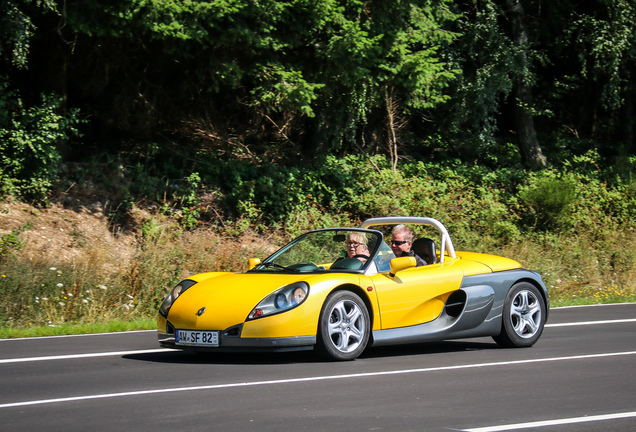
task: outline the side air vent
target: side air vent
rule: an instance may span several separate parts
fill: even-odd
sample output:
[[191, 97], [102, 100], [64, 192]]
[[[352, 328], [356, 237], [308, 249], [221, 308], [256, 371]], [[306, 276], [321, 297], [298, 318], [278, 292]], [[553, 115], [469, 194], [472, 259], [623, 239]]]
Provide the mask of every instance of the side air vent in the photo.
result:
[[452, 293], [449, 297], [446, 302], [445, 309], [446, 314], [454, 318], [458, 317], [464, 309], [466, 302], [466, 294], [463, 290], [459, 290]]
[[242, 325], [239, 325], [231, 327], [224, 331], [224, 336], [229, 337], [239, 337], [241, 333], [242, 327]]
[[169, 322], [167, 322], [166, 327], [166, 333], [170, 335], [175, 334], [175, 329], [173, 325]]

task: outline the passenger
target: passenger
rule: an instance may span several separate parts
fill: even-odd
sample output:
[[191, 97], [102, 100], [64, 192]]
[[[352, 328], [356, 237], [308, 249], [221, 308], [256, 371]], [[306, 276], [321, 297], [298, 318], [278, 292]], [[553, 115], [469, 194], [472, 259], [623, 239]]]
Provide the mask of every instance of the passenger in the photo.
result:
[[413, 251], [411, 249], [414, 237], [413, 233], [409, 228], [402, 224], [395, 226], [392, 231], [392, 235], [391, 248], [396, 257], [406, 257], [410, 256], [415, 257], [417, 266], [427, 265], [427, 262]]
[[348, 234], [346, 245], [346, 251], [347, 257], [352, 258], [356, 258], [361, 261], [365, 261], [369, 257], [370, 253], [368, 249], [368, 240], [365, 233], [361, 232], [352, 232]]

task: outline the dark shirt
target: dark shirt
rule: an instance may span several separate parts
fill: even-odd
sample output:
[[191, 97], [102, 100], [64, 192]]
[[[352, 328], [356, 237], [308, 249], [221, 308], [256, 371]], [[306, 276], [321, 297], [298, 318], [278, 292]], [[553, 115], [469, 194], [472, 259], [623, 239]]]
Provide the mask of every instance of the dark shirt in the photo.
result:
[[415, 252], [411, 250], [410, 252], [402, 252], [401, 257], [406, 257], [411, 256], [415, 258], [416, 260], [416, 266], [422, 266], [427, 265], [427, 262], [422, 258], [416, 254], [415, 253]]

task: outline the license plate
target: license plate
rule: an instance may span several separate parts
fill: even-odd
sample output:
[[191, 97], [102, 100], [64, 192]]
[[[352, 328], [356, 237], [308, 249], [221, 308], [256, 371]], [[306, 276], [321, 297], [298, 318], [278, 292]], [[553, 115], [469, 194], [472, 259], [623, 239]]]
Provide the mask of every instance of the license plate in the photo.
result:
[[176, 330], [175, 341], [176, 345], [199, 346], [219, 347], [219, 331], [202, 331], [180, 330]]

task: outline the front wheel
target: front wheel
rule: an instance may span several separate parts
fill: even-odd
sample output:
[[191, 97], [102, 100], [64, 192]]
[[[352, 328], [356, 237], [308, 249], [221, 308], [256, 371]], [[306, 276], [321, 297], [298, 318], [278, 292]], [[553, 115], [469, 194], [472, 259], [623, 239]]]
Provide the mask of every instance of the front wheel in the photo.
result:
[[370, 320], [368, 311], [363, 301], [354, 293], [347, 291], [340, 291], [328, 296], [321, 313], [318, 328], [317, 348], [322, 355], [330, 360], [342, 361], [353, 360], [363, 352], [368, 342], [370, 333]]
[[493, 338], [499, 345], [510, 347], [528, 347], [533, 345], [538, 340], [542, 333], [545, 324], [546, 310], [545, 302], [538, 289], [533, 284], [526, 282], [520, 282], [511, 288], [506, 297], [503, 309], [502, 324], [501, 333]]

